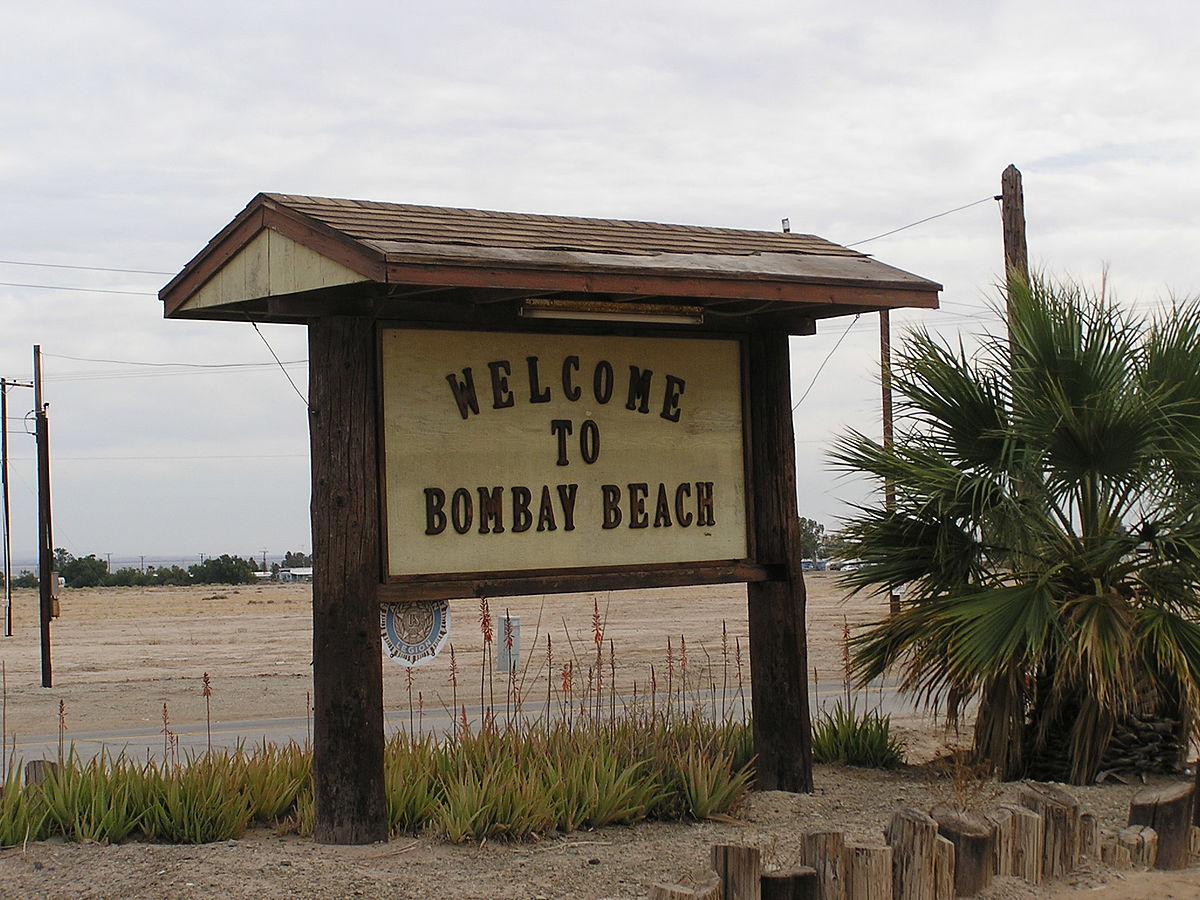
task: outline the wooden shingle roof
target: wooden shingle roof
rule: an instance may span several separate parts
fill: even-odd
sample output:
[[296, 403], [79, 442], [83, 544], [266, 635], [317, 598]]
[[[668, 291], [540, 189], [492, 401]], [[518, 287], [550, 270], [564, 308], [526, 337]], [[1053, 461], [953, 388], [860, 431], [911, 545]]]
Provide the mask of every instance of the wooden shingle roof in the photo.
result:
[[167, 317], [297, 321], [315, 315], [349, 312], [369, 301], [373, 315], [406, 318], [419, 294], [422, 316], [428, 317], [430, 302], [444, 308], [544, 296], [721, 304], [728, 324], [730, 302], [746, 301], [759, 326], [774, 318], [774, 327], [797, 329], [799, 321], [887, 308], [937, 306], [938, 284], [813, 235], [619, 220], [501, 212], [267, 193], [260, 194], [160, 291]]
[[862, 257], [859, 253], [812, 235], [668, 224], [638, 221], [516, 213], [275, 194], [266, 194], [270, 199], [355, 239], [374, 245], [401, 242], [538, 250], [570, 250], [641, 255], [669, 253], [736, 255], [770, 252]]

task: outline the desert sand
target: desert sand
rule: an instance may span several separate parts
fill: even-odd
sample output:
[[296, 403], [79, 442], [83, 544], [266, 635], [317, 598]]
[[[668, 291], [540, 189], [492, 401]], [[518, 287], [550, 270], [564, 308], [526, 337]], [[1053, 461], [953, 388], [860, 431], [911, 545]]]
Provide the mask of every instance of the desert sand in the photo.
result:
[[[912, 711], [894, 714], [897, 730], [908, 744], [907, 765], [894, 773], [818, 766], [814, 794], [754, 793], [732, 823], [657, 823], [545, 838], [540, 842], [454, 846], [426, 836], [367, 847], [329, 847], [262, 828], [220, 845], [175, 847], [134, 842], [109, 847], [52, 841], [0, 851], [0, 897], [281, 897], [598, 898], [644, 896], [651, 882], [687, 883], [701, 878], [712, 843], [753, 843], [763, 848], [767, 863], [784, 867], [795, 862], [798, 834], [816, 828], [845, 829], [854, 839], [877, 839], [893, 808], [900, 805], [929, 806], [963, 791], [928, 761], [969, 742], [969, 732], [948, 731], [937, 718]], [[5, 687], [3, 732], [20, 749], [57, 732], [61, 707], [68, 738], [121, 729], [158, 733], [165, 703], [173, 729], [194, 727], [206, 719], [201, 677], [211, 676], [213, 723], [306, 715], [311, 693], [311, 586], [266, 584], [230, 587], [65, 590], [53, 632], [54, 687], [42, 689], [35, 595], [18, 591], [14, 603], [14, 637], [0, 638]], [[669, 638], [675, 671], [685, 644], [692, 683], [736, 689], [739, 654], [747, 688], [749, 667], [744, 589], [740, 585], [514, 598], [493, 602], [490, 612], [521, 617], [522, 691], [526, 704], [545, 703], [549, 681], [570, 658], [586, 661], [593, 652], [593, 610], [599, 610], [621, 692], [645, 691], [651, 677], [665, 679]], [[857, 633], [887, 612], [880, 598], [845, 598], [832, 573], [808, 573], [809, 668], [821, 703], [843, 691], [843, 632]], [[1086, 896], [1114, 900], [1200, 897], [1200, 868], [1177, 873], [1116, 872], [1091, 860], [1066, 882], [1036, 888], [1001, 878], [983, 896], [995, 900]], [[393, 728], [408, 727], [410, 698], [429, 713], [452, 706], [448, 651], [412, 673], [385, 660], [385, 703]], [[450, 637], [460, 669], [459, 702], [479, 703], [483, 650], [478, 603], [454, 602]], [[1124, 825], [1130, 797], [1137, 785], [1072, 788], [1110, 835]], [[970, 799], [982, 808], [1014, 797], [1015, 786], [981, 782]], [[555, 663], [547, 667], [547, 633]]]

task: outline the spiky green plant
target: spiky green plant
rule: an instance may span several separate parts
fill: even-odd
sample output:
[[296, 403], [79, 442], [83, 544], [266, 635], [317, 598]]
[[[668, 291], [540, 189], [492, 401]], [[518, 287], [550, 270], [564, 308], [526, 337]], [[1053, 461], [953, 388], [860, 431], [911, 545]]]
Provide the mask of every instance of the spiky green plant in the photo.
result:
[[845, 705], [839, 698], [832, 709], [819, 712], [814, 718], [812, 725], [812, 748], [814, 761], [823, 764], [838, 763], [873, 768], [894, 768], [903, 761], [903, 743], [890, 733], [891, 719], [873, 708], [859, 712], [855, 700]]
[[21, 785], [20, 765], [13, 763], [9, 768], [0, 793], [0, 847], [9, 847], [44, 839], [51, 833], [53, 826], [43, 793], [38, 789], [28, 790]]
[[1036, 278], [1028, 285], [1018, 280], [1007, 293], [1010, 338], [985, 335], [976, 353], [917, 330], [902, 343], [893, 375], [900, 417], [891, 449], [855, 432], [841, 439], [832, 453], [838, 467], [892, 481], [896, 505], [864, 505], [846, 526], [865, 565], [845, 579], [855, 590], [905, 590], [902, 610], [854, 641], [856, 674], [865, 682], [896, 666], [903, 674], [902, 688], [933, 704], [944, 704], [952, 719], [976, 701], [975, 753], [1006, 778], [1057, 764], [1062, 778], [1084, 784], [1095, 775], [1116, 723], [1138, 711], [1196, 720], [1200, 699], [1200, 311], [1195, 301], [1177, 305], [1156, 320], [1140, 319], [1082, 287]]
[[704, 753], [694, 747], [685, 757], [678, 761], [678, 779], [687, 814], [699, 820], [716, 818], [729, 820], [728, 812], [734, 809], [747, 793], [752, 777], [752, 771], [748, 765], [740, 768], [735, 766], [733, 752]]
[[281, 747], [264, 742], [249, 753], [239, 747], [233, 757], [235, 776], [240, 783], [253, 822], [269, 823], [278, 822], [292, 811], [297, 797], [304, 788], [312, 786], [312, 753], [293, 742]]
[[235, 757], [227, 753], [215, 753], [192, 759], [181, 765], [165, 765], [161, 768], [147, 767], [149, 790], [147, 807], [141, 828], [149, 838], [173, 843], [199, 844], [227, 840], [241, 834], [250, 819], [251, 811], [243, 787], [240, 768]]
[[55, 768], [35, 790], [40, 790], [52, 828], [68, 840], [106, 843], [121, 841], [139, 827], [146, 813], [145, 775], [141, 768], [122, 756], [112, 759], [103, 753], [82, 765], [72, 749], [62, 764]]

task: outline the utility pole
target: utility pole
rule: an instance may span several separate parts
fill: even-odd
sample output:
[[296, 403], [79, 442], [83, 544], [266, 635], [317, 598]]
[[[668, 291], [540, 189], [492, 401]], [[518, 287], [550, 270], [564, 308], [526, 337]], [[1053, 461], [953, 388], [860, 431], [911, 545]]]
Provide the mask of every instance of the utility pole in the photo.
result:
[[1002, 172], [1000, 194], [1005, 268], [1005, 282], [1008, 288], [1008, 318], [1011, 324], [1011, 296], [1014, 280], [1019, 279], [1028, 285], [1029, 271], [1023, 196], [1022, 175], [1015, 165], [1011, 164]]
[[57, 592], [57, 574], [53, 569], [54, 560], [51, 515], [50, 482], [50, 466], [47, 404], [43, 403], [42, 386], [41, 355], [40, 345], [33, 346], [39, 510], [39, 570], [42, 686], [47, 688], [52, 687], [51, 639], [50, 626], [53, 610], [53, 600]]
[[33, 384], [0, 378], [0, 499], [0, 516], [3, 526], [2, 569], [4, 584], [3, 609], [4, 617], [4, 637], [13, 637], [11, 538], [11, 514], [8, 472], [9, 468], [8, 438], [7, 391], [10, 387], [32, 388]]
[[[892, 451], [894, 436], [890, 328], [890, 309], [881, 309], [879, 313], [880, 321], [880, 364], [881, 370], [883, 447], [886, 454]], [[894, 512], [896, 504], [895, 484], [890, 476], [884, 480], [885, 508], [889, 514]], [[889, 614], [893, 616], [900, 614], [900, 596], [893, 589], [889, 594]]]
[[3, 537], [3, 569], [4, 589], [3, 606], [6, 637], [12, 637], [12, 599], [11, 542], [10, 538], [11, 526], [8, 472], [7, 381], [0, 377], [0, 493], [2, 497]]

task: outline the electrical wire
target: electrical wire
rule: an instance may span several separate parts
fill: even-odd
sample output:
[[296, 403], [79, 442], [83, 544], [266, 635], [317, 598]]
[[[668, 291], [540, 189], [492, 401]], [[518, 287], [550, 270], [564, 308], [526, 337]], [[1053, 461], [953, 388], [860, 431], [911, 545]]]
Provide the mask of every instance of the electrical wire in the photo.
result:
[[[43, 356], [66, 360], [121, 365], [152, 367], [176, 367], [206, 369], [230, 369], [263, 367], [264, 363], [242, 363], [204, 364], [177, 362], [153, 362], [81, 357], [43, 352]], [[281, 365], [291, 365], [307, 363], [307, 359], [287, 361]]]
[[307, 409], [311, 412], [308, 399], [298, 388], [285, 367], [259, 328], [258, 324], [249, 318], [248, 313], [246, 317], [252, 325], [254, 329], [266, 346], [297, 395], [302, 401]]
[[143, 296], [158, 297], [156, 292], [122, 290], [45, 285], [21, 283], [0, 282], [0, 286], [46, 290], [71, 291], [76, 292], [113, 294]]
[[172, 276], [177, 273], [161, 271], [107, 267], [61, 264], [8, 260], [0, 260], [0, 265], [8, 265], [88, 271], [109, 272], [115, 273]]
[[846, 247], [853, 247], [889, 236], [916, 226], [972, 207], [986, 202], [990, 200], [998, 201], [1002, 198], [997, 195], [993, 195], [916, 221], [911, 223], [874, 236], [844, 245]]
[[861, 314], [856, 314], [851, 322], [821, 363], [809, 384], [799, 399], [792, 407], [792, 412], [794, 413], [811, 391], [823, 369], [829, 360], [850, 332], [850, 330], [858, 320]]

